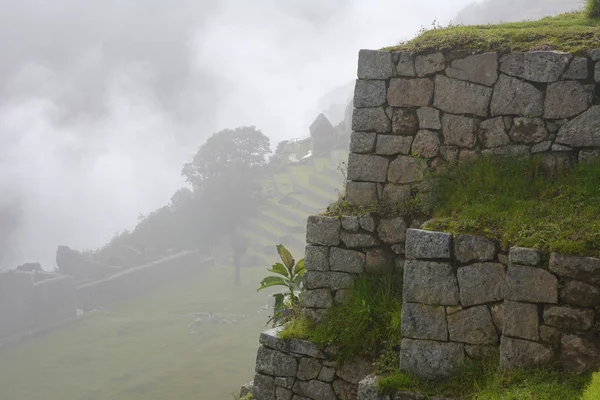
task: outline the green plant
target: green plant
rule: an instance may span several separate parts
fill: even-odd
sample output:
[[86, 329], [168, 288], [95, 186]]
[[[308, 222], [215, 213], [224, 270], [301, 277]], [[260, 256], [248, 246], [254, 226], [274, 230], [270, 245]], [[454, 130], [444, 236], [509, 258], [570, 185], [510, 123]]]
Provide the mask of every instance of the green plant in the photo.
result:
[[296, 262], [291, 254], [282, 244], [276, 246], [279, 255], [283, 263], [276, 262], [268, 271], [277, 274], [281, 276], [267, 276], [261, 281], [260, 286], [257, 290], [258, 291], [275, 286], [283, 286], [287, 288], [288, 292], [274, 294], [275, 301], [273, 317], [267, 323], [274, 322], [279, 325], [284, 323], [289, 320], [293, 313], [299, 307], [299, 297], [303, 287], [303, 283], [302, 279], [305, 272], [304, 263], [304, 258]]
[[600, 371], [593, 374], [590, 382], [584, 391], [582, 398], [582, 400], [593, 400], [600, 399]]
[[589, 18], [599, 18], [600, 16], [600, 0], [586, 0], [585, 10], [586, 14]]

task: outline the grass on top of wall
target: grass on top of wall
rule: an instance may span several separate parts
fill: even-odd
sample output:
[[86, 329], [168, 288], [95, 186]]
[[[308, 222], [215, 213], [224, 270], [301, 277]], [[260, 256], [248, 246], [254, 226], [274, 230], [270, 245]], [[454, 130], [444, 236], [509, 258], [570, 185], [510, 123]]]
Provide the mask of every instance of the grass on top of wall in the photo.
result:
[[503, 247], [520, 246], [583, 256], [600, 256], [600, 160], [580, 164], [549, 176], [541, 158], [534, 157], [526, 159], [508, 159], [482, 158], [472, 163], [460, 164], [431, 179], [431, 188], [421, 197], [425, 207], [432, 211], [434, 219], [425, 225], [425, 229], [457, 233], [484, 235], [499, 240]]
[[589, 0], [586, 11], [563, 14], [552, 17], [547, 17], [537, 21], [527, 21], [515, 23], [507, 23], [495, 25], [459, 26], [451, 25], [447, 27], [436, 26], [432, 29], [424, 31], [417, 37], [409, 41], [384, 49], [392, 51], [406, 51], [418, 53], [430, 53], [436, 51], [446, 51], [472, 49], [477, 49], [483, 51], [518, 52], [522, 51], [549, 50], [563, 51], [583, 55], [588, 50], [600, 47], [600, 21], [599, 17], [600, 6], [598, 0]]

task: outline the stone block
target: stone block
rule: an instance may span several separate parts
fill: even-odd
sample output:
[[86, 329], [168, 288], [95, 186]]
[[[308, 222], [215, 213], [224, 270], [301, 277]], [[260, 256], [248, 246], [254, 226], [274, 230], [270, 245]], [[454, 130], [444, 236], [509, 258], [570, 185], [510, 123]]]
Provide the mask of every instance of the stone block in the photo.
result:
[[357, 385], [338, 379], [333, 382], [333, 387], [334, 391], [340, 400], [353, 400], [357, 398]]
[[535, 52], [515, 52], [507, 54], [501, 58], [500, 71], [512, 76], [525, 79], [533, 82], [546, 83], [558, 81], [566, 70], [572, 60], [573, 56], [567, 53], [552, 51], [537, 51]]
[[375, 147], [377, 135], [375, 132], [352, 132], [350, 140], [350, 152], [355, 153], [363, 154], [368, 153], [372, 153], [375, 151]]
[[341, 219], [342, 229], [344, 229], [353, 232], [357, 232], [360, 230], [360, 226], [358, 217], [350, 216], [342, 216]]
[[369, 232], [374, 232], [376, 228], [376, 223], [375, 219], [374, 214], [370, 213], [359, 217], [359, 223], [361, 228]]
[[593, 49], [588, 51], [588, 57], [593, 61], [600, 61], [600, 49]]
[[317, 378], [321, 370], [322, 366], [321, 362], [319, 360], [308, 358], [302, 358], [299, 362], [297, 375], [298, 379], [305, 381], [315, 379]]
[[398, 57], [398, 61], [396, 69], [398, 75], [404, 77], [415, 77], [416, 75], [415, 67], [414, 62], [414, 57], [412, 53], [405, 52], [397, 53]]
[[318, 378], [320, 381], [327, 382], [333, 382], [336, 372], [335, 368], [323, 367], [320, 372]]
[[498, 346], [466, 345], [465, 350], [467, 354], [471, 359], [480, 360], [488, 360], [497, 358], [499, 354], [499, 350]]
[[446, 76], [453, 78], [487, 86], [492, 86], [498, 80], [498, 56], [496, 52], [476, 55], [471, 55], [462, 59], [454, 60], [449, 68], [446, 69]]
[[343, 272], [359, 274], [363, 272], [365, 267], [365, 254], [357, 251], [343, 249], [336, 247], [332, 247], [330, 250], [330, 269], [333, 271]]
[[415, 303], [404, 303], [402, 309], [401, 331], [402, 337], [407, 338], [446, 341], [448, 340], [448, 325], [446, 319], [446, 313], [444, 307], [436, 306], [431, 306]]
[[254, 378], [252, 392], [252, 396], [254, 399], [269, 400], [277, 400], [276, 398], [274, 381], [273, 377], [262, 375], [257, 373]]
[[353, 104], [356, 108], [379, 107], [386, 104], [386, 82], [383, 80], [357, 80], [355, 86]]
[[479, 127], [479, 122], [475, 119], [458, 115], [444, 114], [442, 121], [444, 141], [445, 145], [452, 145], [460, 147], [473, 148], [476, 143], [477, 132]]
[[504, 324], [504, 304], [502, 303], [497, 303], [490, 306], [490, 311], [492, 316], [492, 320], [498, 332], [502, 332]]
[[565, 335], [561, 341], [561, 360], [564, 366], [568, 369], [578, 373], [595, 372], [600, 368], [600, 344], [597, 340], [593, 340], [573, 335]]
[[406, 201], [410, 199], [411, 195], [411, 189], [409, 185], [399, 185], [387, 184], [384, 189], [383, 196], [383, 200], [386, 204], [395, 205]]
[[430, 79], [409, 79], [397, 78], [395, 79], [391, 79], [387, 93], [387, 100], [389, 105], [393, 107], [420, 107], [429, 106], [432, 101], [434, 89], [434, 82]]
[[459, 304], [459, 294], [457, 280], [454, 274], [452, 266], [446, 263], [424, 261], [406, 260], [404, 267], [404, 275], [403, 298], [405, 302], [421, 303], [425, 304], [455, 306]]
[[531, 154], [536, 154], [542, 152], [544, 152], [549, 151], [552, 145], [552, 141], [549, 140], [533, 145], [530, 149]]
[[307, 228], [306, 239], [307, 243], [311, 244], [329, 246], [337, 246], [340, 242], [341, 223], [339, 219], [321, 216], [309, 216], [307, 222]]
[[241, 398], [248, 395], [252, 393], [253, 386], [253, 382], [252, 381], [245, 384], [241, 386], [239, 397]]
[[382, 398], [379, 393], [378, 382], [378, 376], [369, 376], [359, 382], [358, 386], [357, 399], [360, 400], [381, 400]]
[[482, 155], [487, 156], [497, 156], [501, 157], [520, 156], [530, 155], [529, 145], [506, 145], [508, 146], [503, 146], [495, 148], [485, 149], [482, 151]]
[[549, 84], [546, 93], [544, 112], [544, 118], [551, 119], [562, 119], [572, 117], [580, 114], [587, 110], [591, 105], [594, 97], [594, 85], [585, 85], [575, 81], [562, 81]]
[[305, 340], [296, 339], [292, 339], [290, 342], [290, 352], [301, 355], [307, 356], [313, 358], [324, 359], [325, 357], [319, 349], [316, 344]]
[[289, 389], [281, 387], [276, 386], [275, 389], [276, 399], [279, 400], [292, 400], [293, 394], [293, 392]]
[[600, 106], [592, 106], [587, 111], [575, 118], [562, 125], [556, 137], [556, 143], [563, 144], [574, 147], [600, 147]]
[[509, 135], [512, 140], [517, 143], [533, 144], [541, 142], [548, 139], [549, 135], [544, 122], [541, 118], [532, 118], [520, 117], [515, 119]]
[[359, 233], [343, 232], [340, 236], [341, 241], [349, 248], [353, 248], [357, 249], [368, 248], [374, 247], [379, 245], [380, 241], [373, 235], [369, 233]]
[[400, 355], [400, 368], [411, 372], [420, 378], [427, 379], [433, 379], [451, 376], [457, 372], [463, 364], [465, 359], [464, 345], [456, 343], [444, 343], [431, 341], [416, 340], [406, 338], [402, 339]]
[[387, 271], [393, 269], [395, 265], [395, 257], [393, 252], [384, 248], [376, 248], [367, 251], [366, 258], [366, 271], [371, 273]]
[[504, 300], [505, 276], [504, 265], [497, 263], [479, 263], [473, 265], [459, 268], [457, 272], [457, 276], [460, 289], [460, 299], [463, 306], [469, 306], [494, 302]]
[[304, 290], [301, 296], [301, 306], [305, 308], [331, 308], [333, 305], [333, 298], [329, 289], [317, 289], [315, 290]]
[[495, 258], [498, 245], [495, 240], [481, 236], [465, 235], [457, 235], [454, 239], [454, 250], [456, 259], [461, 263], [469, 263], [475, 261], [489, 261]]
[[401, 109], [395, 109], [392, 118], [392, 132], [399, 135], [410, 136], [414, 135], [418, 132], [419, 128], [419, 123], [417, 113], [414, 109]]
[[323, 382], [316, 380], [311, 380], [307, 382], [297, 381], [294, 385], [292, 391], [296, 394], [312, 399], [317, 400], [329, 400], [337, 398], [330, 383]]
[[262, 332], [259, 337], [259, 343], [269, 348], [284, 352], [287, 352], [289, 348], [289, 343], [279, 338], [279, 334], [283, 328], [279, 327], [280, 328], [275, 328]]
[[311, 271], [307, 271], [304, 276], [304, 282], [307, 289], [313, 289], [328, 288], [332, 290], [345, 289], [352, 288], [354, 281], [352, 275], [340, 272], [329, 272]]
[[551, 344], [560, 344], [563, 334], [561, 331], [553, 327], [545, 325], [539, 326], [539, 334], [541, 341]]
[[298, 364], [295, 358], [287, 354], [262, 346], [258, 348], [256, 364], [256, 372], [259, 374], [274, 376], [287, 376], [289, 377], [296, 376]]
[[407, 229], [406, 244], [406, 257], [409, 259], [450, 259], [451, 255], [452, 239], [452, 235], [446, 233], [429, 231], [417, 229]]
[[434, 108], [430, 107], [422, 107], [417, 110], [417, 115], [420, 129], [429, 129], [438, 130], [442, 128], [441, 121], [441, 115], [440, 111]]
[[382, 242], [389, 244], [393, 244], [397, 243], [404, 242], [406, 238], [406, 234], [407, 226], [406, 221], [401, 216], [396, 218], [388, 219], [383, 219], [381, 220], [377, 229], [378, 236]]
[[428, 130], [420, 130], [416, 135], [412, 144], [412, 149], [411, 154], [415, 154], [423, 158], [431, 158], [437, 156], [439, 152], [440, 145], [440, 141], [439, 134], [435, 132]]
[[559, 297], [562, 303], [566, 303], [571, 305], [592, 308], [600, 306], [600, 290], [595, 286], [579, 281], [571, 280], [562, 285], [559, 291]]
[[361, 182], [351, 181], [346, 183], [346, 198], [348, 202], [355, 206], [369, 206], [378, 203], [378, 190], [377, 183], [371, 182]]
[[305, 249], [305, 267], [307, 271], [329, 271], [329, 248], [324, 246], [318, 246], [308, 245]]
[[491, 148], [498, 147], [510, 144], [510, 138], [506, 133], [504, 119], [503, 117], [497, 117], [492, 119], [486, 120], [481, 123], [479, 128], [478, 135], [482, 148]]
[[399, 156], [390, 163], [387, 173], [387, 180], [392, 183], [407, 184], [421, 181], [423, 179], [424, 173], [427, 169], [427, 163], [423, 160], [418, 159], [414, 157], [406, 156]]
[[435, 81], [434, 106], [446, 112], [454, 114], [472, 114], [477, 116], [488, 117], [488, 111], [492, 94], [492, 89], [487, 87], [459, 80], [448, 78], [442, 75], [437, 75]]
[[386, 181], [387, 170], [389, 162], [386, 158], [374, 155], [366, 155], [350, 153], [348, 159], [348, 165], [347, 176], [348, 180], [357, 181], [380, 182], [382, 183]]
[[352, 126], [352, 130], [357, 131], [373, 131], [379, 133], [384, 133], [391, 132], [391, 122], [385, 111], [381, 106], [376, 108], [362, 108], [353, 110]]
[[501, 340], [500, 351], [500, 365], [501, 369], [512, 369], [525, 366], [534, 365], [546, 365], [552, 362], [554, 357], [554, 350], [549, 346], [543, 344], [520, 339], [511, 338], [504, 335]]
[[536, 266], [540, 264], [542, 252], [536, 249], [517, 247], [513, 247], [509, 249], [509, 262], [513, 264], [517, 264], [531, 266]]
[[364, 49], [359, 51], [357, 75], [359, 79], [388, 79], [395, 75], [395, 67], [392, 60], [392, 56], [390, 52], [385, 51], [365, 50]]
[[588, 257], [567, 256], [556, 253], [552, 253], [550, 257], [549, 266], [550, 270], [559, 276], [568, 277], [590, 283], [595, 284], [600, 282], [600, 259]]
[[570, 79], [583, 80], [587, 79], [589, 75], [588, 62], [587, 58], [583, 57], [579, 57], [572, 60], [566, 72], [563, 74], [562, 79]]
[[350, 299], [351, 292], [350, 289], [341, 289], [336, 291], [335, 296], [334, 302], [336, 305], [347, 304], [347, 303]]
[[498, 340], [498, 336], [489, 311], [486, 306], [476, 306], [458, 312], [447, 317], [449, 337], [451, 341], [475, 345], [486, 345], [497, 344]]
[[413, 136], [408, 136], [388, 135], [380, 134], [377, 138], [376, 151], [375, 149], [376, 154], [381, 155], [389, 155], [406, 154], [410, 154], [411, 147], [413, 140]]
[[581, 332], [589, 330], [592, 326], [594, 321], [594, 311], [590, 309], [581, 309], [568, 306], [546, 306], [544, 310], [543, 317], [545, 324], [559, 329], [564, 332]]
[[506, 290], [505, 295], [508, 300], [536, 303], [547, 303], [556, 304], [558, 301], [558, 290], [556, 277], [550, 273], [540, 268], [516, 265], [509, 265], [508, 268]]
[[501, 74], [495, 86], [490, 105], [492, 116], [514, 115], [538, 117], [542, 116], [544, 93], [529, 83]]
[[373, 367], [372, 363], [366, 359], [360, 356], [355, 356], [351, 361], [345, 361], [337, 372], [338, 376], [343, 380], [352, 384], [356, 385], [363, 379], [372, 371]]
[[534, 341], [539, 341], [539, 318], [538, 307], [534, 304], [513, 302], [508, 300], [504, 302], [504, 324], [503, 335]]
[[445, 57], [440, 53], [432, 53], [434, 54], [420, 55], [416, 56], [415, 61], [415, 67], [417, 76], [422, 77], [434, 74], [443, 71], [446, 67], [445, 61]]

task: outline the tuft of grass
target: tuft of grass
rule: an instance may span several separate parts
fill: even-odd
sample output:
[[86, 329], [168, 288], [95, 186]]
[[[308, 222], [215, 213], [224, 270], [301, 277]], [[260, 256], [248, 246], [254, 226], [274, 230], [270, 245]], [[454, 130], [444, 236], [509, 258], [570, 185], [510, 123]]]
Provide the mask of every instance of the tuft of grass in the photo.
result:
[[600, 399], [600, 371], [593, 374], [590, 382], [583, 393], [582, 400], [595, 400]]
[[424, 202], [434, 218], [424, 228], [455, 233], [477, 234], [497, 239], [505, 249], [515, 245], [583, 256], [600, 256], [600, 214], [597, 209], [600, 202], [600, 160], [579, 164], [570, 169], [549, 173], [542, 159], [534, 157], [529, 159], [510, 159], [482, 158], [472, 163], [460, 164], [435, 178], [431, 184], [433, 189], [426, 193]]
[[520, 51], [551, 50], [563, 51], [579, 55], [585, 54], [589, 50], [599, 48], [600, 32], [600, 0], [588, 0], [586, 11], [563, 14], [552, 17], [547, 17], [537, 21], [528, 21], [516, 23], [507, 23], [495, 25], [459, 26], [438, 27], [424, 32], [412, 40], [384, 49], [392, 51], [405, 51], [417, 53], [428, 53], [436, 51], [447, 51], [473, 49], [484, 51], [498, 51], [503, 53]]

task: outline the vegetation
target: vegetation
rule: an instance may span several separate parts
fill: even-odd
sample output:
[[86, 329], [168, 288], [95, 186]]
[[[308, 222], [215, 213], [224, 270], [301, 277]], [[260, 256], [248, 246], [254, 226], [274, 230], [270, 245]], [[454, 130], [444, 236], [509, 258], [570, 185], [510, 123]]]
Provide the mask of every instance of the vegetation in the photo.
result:
[[436, 25], [432, 29], [424, 31], [416, 38], [386, 49], [393, 51], [409, 51], [419, 53], [426, 53], [436, 51], [447, 51], [469, 49], [477, 49], [483, 51], [497, 51], [502, 52], [544, 50], [555, 50], [568, 52], [576, 54], [583, 54], [588, 50], [597, 48], [600, 37], [600, 21], [599, 16], [600, 4], [599, 0], [588, 0], [586, 11], [564, 14], [553, 17], [547, 17], [537, 21], [529, 21], [514, 23], [507, 23], [495, 25], [459, 26], [451, 25], [447, 27]]
[[274, 308], [274, 315], [267, 323], [274, 321], [277, 325], [281, 325], [293, 318], [295, 312], [299, 306], [299, 300], [303, 287], [303, 278], [305, 271], [303, 258], [296, 263], [294, 259], [288, 250], [281, 244], [276, 246], [279, 255], [283, 263], [274, 263], [269, 271], [282, 276], [268, 276], [261, 281], [260, 286], [257, 290], [258, 291], [275, 286], [283, 286], [287, 288], [288, 292], [274, 294], [275, 301]]
[[600, 399], [600, 372], [597, 372], [592, 375], [591, 381], [584, 391], [583, 395], [582, 400], [593, 400]]
[[432, 180], [432, 189], [422, 194], [422, 204], [432, 212], [434, 219], [427, 224], [425, 228], [455, 233], [479, 234], [498, 239], [505, 248], [515, 245], [584, 256], [600, 256], [600, 215], [597, 210], [600, 199], [600, 161], [579, 164], [570, 169], [549, 173], [540, 157], [528, 159], [504, 159], [482, 158], [472, 163], [460, 164]]

